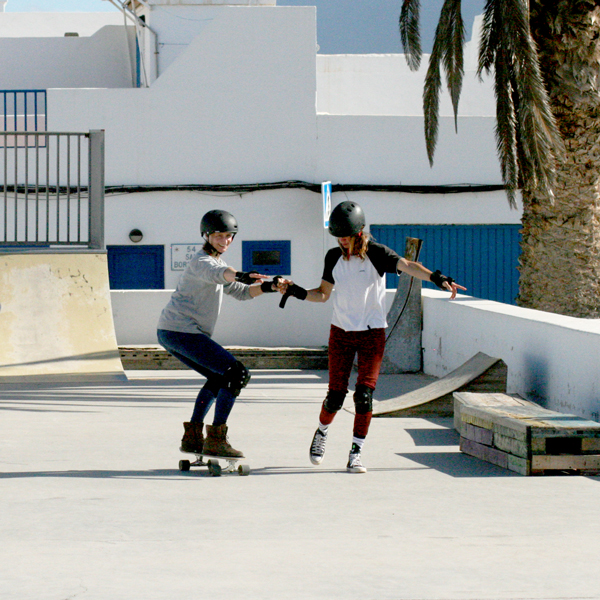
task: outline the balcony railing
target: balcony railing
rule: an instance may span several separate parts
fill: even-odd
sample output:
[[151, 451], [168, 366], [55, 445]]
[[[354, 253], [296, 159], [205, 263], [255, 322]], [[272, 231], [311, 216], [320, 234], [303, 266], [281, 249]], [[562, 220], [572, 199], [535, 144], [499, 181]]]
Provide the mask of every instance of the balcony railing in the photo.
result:
[[102, 249], [104, 245], [104, 131], [76, 132], [21, 131], [0, 131], [0, 250], [13, 249], [68, 247], [86, 247], [92, 249]]

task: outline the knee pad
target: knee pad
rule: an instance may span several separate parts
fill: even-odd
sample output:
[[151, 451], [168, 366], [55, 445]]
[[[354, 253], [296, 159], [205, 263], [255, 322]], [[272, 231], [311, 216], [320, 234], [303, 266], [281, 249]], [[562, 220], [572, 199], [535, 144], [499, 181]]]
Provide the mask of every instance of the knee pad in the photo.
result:
[[355, 409], [357, 414], [366, 414], [372, 411], [372, 401], [373, 389], [361, 384], [356, 386], [354, 396]]
[[208, 378], [203, 388], [210, 392], [213, 396], [217, 396], [220, 389], [223, 387], [222, 382], [220, 377], [210, 376], [212, 377]]
[[329, 390], [326, 397], [323, 405], [326, 411], [330, 413], [337, 413], [342, 407], [347, 392], [344, 392]]
[[240, 394], [242, 389], [246, 387], [251, 377], [249, 371], [240, 361], [236, 361], [236, 363], [225, 372], [223, 376], [224, 382], [224, 387], [229, 390], [236, 398]]

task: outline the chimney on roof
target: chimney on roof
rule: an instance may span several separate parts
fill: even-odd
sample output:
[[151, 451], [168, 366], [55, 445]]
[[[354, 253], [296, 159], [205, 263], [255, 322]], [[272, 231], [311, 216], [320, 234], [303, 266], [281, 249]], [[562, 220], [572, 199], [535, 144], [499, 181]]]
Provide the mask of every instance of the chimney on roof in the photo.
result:
[[3, 12], [5, 12], [5, 5], [6, 5], [8, 0], [0, 0], [0, 13]]

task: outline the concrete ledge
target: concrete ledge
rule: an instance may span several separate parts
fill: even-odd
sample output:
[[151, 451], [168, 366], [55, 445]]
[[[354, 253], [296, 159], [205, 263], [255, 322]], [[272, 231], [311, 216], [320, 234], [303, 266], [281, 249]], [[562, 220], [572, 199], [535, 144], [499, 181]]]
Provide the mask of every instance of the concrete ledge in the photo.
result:
[[[229, 351], [249, 369], [327, 369], [327, 348], [290, 348], [286, 347], [276, 348], [225, 347]], [[124, 370], [148, 370], [158, 369], [190, 370], [186, 366], [160, 346], [142, 345], [144, 346], [131, 345], [118, 348]]]

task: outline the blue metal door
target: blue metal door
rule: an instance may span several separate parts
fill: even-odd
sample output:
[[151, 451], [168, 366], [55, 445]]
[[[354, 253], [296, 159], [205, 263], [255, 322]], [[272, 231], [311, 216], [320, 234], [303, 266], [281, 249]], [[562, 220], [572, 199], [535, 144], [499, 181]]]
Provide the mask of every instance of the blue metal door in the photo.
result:
[[[406, 237], [415, 237], [424, 240], [419, 260], [427, 267], [433, 270], [439, 269], [466, 287], [468, 295], [514, 305], [518, 290], [518, 259], [520, 252], [520, 225], [371, 225], [370, 230], [376, 241], [384, 244], [393, 249], [401, 255], [404, 253]], [[387, 288], [397, 288], [398, 275], [388, 274], [387, 279]], [[429, 283], [423, 283], [423, 287], [436, 287]]]
[[144, 245], [142, 246], [107, 246], [108, 256], [109, 281], [111, 289], [164, 289], [164, 245]]

